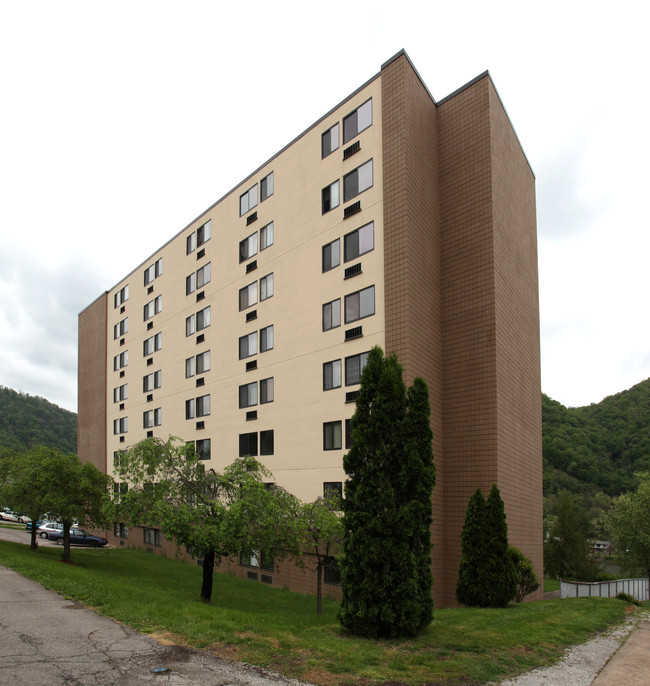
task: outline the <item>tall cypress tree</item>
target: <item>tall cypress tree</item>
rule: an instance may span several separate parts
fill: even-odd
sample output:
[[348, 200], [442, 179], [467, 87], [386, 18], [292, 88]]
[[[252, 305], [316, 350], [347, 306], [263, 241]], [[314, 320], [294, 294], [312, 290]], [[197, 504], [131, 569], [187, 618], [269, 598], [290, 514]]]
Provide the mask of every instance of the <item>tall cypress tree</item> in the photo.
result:
[[459, 603], [472, 606], [477, 605], [482, 605], [482, 581], [480, 575], [483, 551], [485, 546], [485, 527], [486, 505], [481, 489], [477, 489], [468, 502], [465, 516], [465, 520], [461, 535], [462, 553], [457, 578], [456, 597]]
[[342, 600], [339, 612], [340, 623], [352, 633], [369, 636], [396, 637], [416, 634], [430, 622], [432, 617], [430, 528], [431, 522], [431, 494], [435, 480], [429, 420], [428, 390], [423, 380], [417, 380], [407, 394], [400, 366], [394, 354], [384, 358], [381, 348], [371, 349], [361, 380], [361, 386], [352, 425], [353, 446], [344, 458], [344, 468], [348, 476], [343, 504], [345, 537], [341, 564], [342, 578]]

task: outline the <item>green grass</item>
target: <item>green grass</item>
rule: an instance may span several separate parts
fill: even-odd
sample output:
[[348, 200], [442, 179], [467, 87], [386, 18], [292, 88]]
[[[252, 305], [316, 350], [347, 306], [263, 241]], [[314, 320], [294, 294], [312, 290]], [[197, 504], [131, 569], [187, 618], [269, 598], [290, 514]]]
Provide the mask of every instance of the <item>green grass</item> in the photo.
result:
[[[526, 603], [499, 609], [436, 609], [433, 623], [421, 636], [410, 640], [376, 641], [347, 636], [336, 621], [337, 603], [325, 598], [322, 617], [315, 614], [315, 598], [225, 575], [216, 574], [211, 606], [198, 601], [201, 579], [200, 567], [130, 549], [100, 550], [73, 549], [73, 566], [60, 563], [60, 550], [45, 547], [32, 552], [26, 545], [0, 541], [0, 563], [139, 631], [198, 648], [210, 649], [217, 655], [266, 667], [293, 677], [320, 684], [371, 684], [389, 681], [407, 684], [475, 684], [504, 679], [557, 660], [568, 645], [583, 642], [596, 632], [623, 620], [629, 604], [614, 599], [584, 598]], [[275, 574], [276, 583], [281, 583], [282, 574]]]
[[560, 590], [560, 584], [559, 579], [555, 578], [547, 578], [545, 577], [543, 581], [544, 591], [547, 592], [557, 591]]

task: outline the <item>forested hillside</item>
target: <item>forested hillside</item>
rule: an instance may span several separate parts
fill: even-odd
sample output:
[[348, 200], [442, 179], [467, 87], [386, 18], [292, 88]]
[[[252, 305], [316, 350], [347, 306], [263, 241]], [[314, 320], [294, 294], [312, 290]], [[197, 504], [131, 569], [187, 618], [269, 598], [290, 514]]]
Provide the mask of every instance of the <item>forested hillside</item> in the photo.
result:
[[0, 447], [14, 451], [26, 450], [34, 445], [42, 445], [57, 448], [65, 452], [76, 453], [77, 415], [57, 406], [42, 398], [25, 394], [0, 386]]
[[608, 506], [612, 496], [634, 488], [633, 472], [650, 470], [650, 378], [628, 390], [606, 398], [600, 403], [578, 408], [567, 408], [543, 394], [543, 442], [545, 515], [554, 513], [557, 495], [562, 489], [573, 493], [575, 502], [592, 517]]

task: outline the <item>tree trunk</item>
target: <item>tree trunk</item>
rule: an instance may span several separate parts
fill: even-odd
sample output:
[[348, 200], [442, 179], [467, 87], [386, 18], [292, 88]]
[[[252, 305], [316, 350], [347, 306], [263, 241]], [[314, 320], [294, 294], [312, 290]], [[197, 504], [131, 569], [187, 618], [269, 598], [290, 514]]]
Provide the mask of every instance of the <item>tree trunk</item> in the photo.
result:
[[211, 599], [213, 583], [213, 578], [215, 558], [215, 550], [204, 551], [202, 584], [201, 593], [201, 602], [210, 603]]
[[320, 561], [322, 560], [318, 560], [316, 574], [317, 572], [317, 614], [322, 616], [322, 584], [323, 562]]
[[64, 546], [63, 554], [62, 558], [64, 562], [71, 562], [70, 541], [70, 526], [68, 522], [64, 522], [63, 536]]
[[32, 519], [32, 524], [30, 532], [30, 549], [37, 549], [38, 545], [37, 540], [37, 533], [36, 528], [37, 521], [34, 519]]

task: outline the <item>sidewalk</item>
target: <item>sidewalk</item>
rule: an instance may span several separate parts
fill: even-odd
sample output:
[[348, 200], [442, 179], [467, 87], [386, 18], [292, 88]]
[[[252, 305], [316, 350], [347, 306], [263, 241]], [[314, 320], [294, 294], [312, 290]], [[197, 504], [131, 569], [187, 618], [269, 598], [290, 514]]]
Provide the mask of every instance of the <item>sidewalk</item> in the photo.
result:
[[632, 632], [619, 649], [612, 657], [593, 682], [591, 686], [647, 686], [650, 682], [650, 621], [642, 621]]

